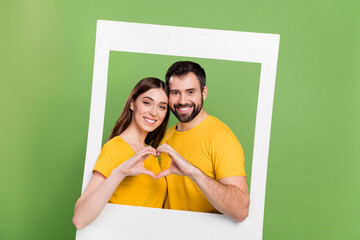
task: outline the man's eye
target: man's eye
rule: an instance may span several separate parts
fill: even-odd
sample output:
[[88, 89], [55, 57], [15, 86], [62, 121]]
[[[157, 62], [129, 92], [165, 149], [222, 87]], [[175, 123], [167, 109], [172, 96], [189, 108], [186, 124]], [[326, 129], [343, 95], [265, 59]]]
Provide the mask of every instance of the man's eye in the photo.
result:
[[193, 91], [188, 91], [188, 94], [191, 95], [195, 92]]
[[172, 95], [177, 95], [179, 93], [177, 92], [171, 92]]

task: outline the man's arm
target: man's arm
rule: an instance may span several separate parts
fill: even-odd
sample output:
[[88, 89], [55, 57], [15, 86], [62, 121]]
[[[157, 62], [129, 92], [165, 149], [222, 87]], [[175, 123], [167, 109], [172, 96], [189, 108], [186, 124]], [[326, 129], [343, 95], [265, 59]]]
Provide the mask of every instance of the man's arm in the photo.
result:
[[246, 177], [242, 176], [226, 177], [219, 179], [218, 181], [213, 179], [189, 162], [167, 144], [163, 144], [156, 150], [160, 152], [167, 153], [171, 159], [171, 163], [169, 168], [159, 173], [156, 178], [160, 178], [172, 174], [187, 176], [193, 180], [197, 185], [209, 201], [217, 210], [226, 215], [239, 222], [243, 221], [248, 216], [249, 204], [249, 196]]
[[198, 169], [198, 173], [192, 177], [189, 176], [198, 186], [212, 205], [219, 211], [224, 214], [230, 217], [239, 222], [242, 222], [248, 216], [249, 206], [249, 197], [247, 184], [246, 177], [242, 176], [238, 176], [230, 177], [223, 178], [218, 181], [213, 179]]

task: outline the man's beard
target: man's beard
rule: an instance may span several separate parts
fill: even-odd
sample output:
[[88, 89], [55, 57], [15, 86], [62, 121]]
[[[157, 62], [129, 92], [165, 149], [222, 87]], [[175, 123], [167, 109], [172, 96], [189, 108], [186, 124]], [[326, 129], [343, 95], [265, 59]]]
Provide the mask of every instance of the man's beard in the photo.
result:
[[[195, 106], [197, 105], [193, 104], [195, 103], [182, 105], [180, 104], [175, 104], [174, 103], [173, 108], [170, 108], [172, 112], [180, 122], [185, 123], [189, 122], [195, 118], [200, 112], [203, 106], [203, 100], [202, 100], [200, 105]], [[177, 112], [176, 109], [179, 107], [192, 107], [193, 109], [191, 113], [189, 114], [182, 114]]]

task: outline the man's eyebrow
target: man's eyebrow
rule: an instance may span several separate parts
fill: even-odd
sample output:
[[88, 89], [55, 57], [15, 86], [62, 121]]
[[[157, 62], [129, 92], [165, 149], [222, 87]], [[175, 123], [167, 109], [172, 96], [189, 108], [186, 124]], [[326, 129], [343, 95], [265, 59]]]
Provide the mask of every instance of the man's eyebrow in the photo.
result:
[[[196, 88], [188, 88], [190, 89], [185, 89], [185, 91], [196, 91]], [[179, 91], [178, 89], [173, 89], [171, 90], [170, 91], [170, 92]]]

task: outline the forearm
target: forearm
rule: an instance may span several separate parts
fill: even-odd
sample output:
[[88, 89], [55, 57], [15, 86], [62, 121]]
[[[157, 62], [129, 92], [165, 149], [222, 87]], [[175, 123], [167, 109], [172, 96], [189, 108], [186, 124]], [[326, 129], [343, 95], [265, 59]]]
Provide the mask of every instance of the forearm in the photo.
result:
[[83, 228], [92, 222], [101, 212], [107, 203], [118, 186], [125, 177], [121, 172], [116, 169], [114, 169], [110, 175], [101, 183], [97, 189], [84, 195], [80, 197], [75, 206], [73, 221], [74, 224], [78, 230]]
[[196, 168], [193, 172], [189, 177], [194, 181], [206, 197], [211, 204], [220, 212], [226, 215], [239, 222], [243, 221], [247, 217], [248, 213], [249, 205], [249, 198], [248, 193], [243, 191], [238, 187], [234, 185], [220, 183], [220, 182], [215, 180], [204, 173], [199, 169]]

